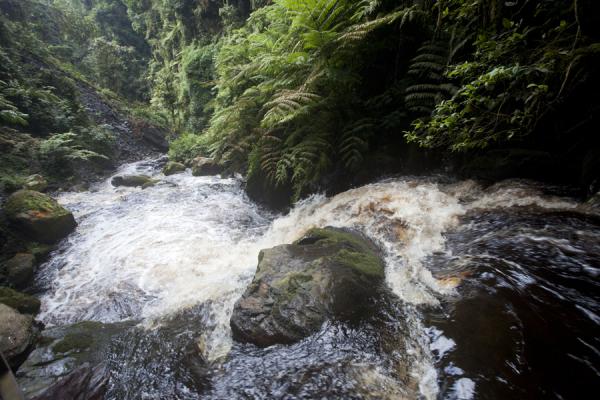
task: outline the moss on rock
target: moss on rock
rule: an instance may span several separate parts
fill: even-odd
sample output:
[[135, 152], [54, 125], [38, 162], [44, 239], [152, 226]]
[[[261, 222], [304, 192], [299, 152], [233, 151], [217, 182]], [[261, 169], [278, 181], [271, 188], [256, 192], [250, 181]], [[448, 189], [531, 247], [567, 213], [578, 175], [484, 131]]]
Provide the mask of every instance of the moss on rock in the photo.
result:
[[60, 353], [67, 353], [73, 351], [77, 352], [82, 351], [90, 347], [94, 342], [93, 336], [88, 333], [68, 333], [64, 338], [57, 342], [52, 346], [53, 351]]
[[75, 229], [76, 223], [72, 213], [63, 207], [55, 200], [49, 196], [41, 193], [29, 190], [20, 190], [10, 196], [7, 200], [4, 208], [8, 219], [13, 223], [25, 234], [32, 240], [48, 244], [54, 243], [65, 237]]
[[184, 164], [177, 162], [170, 161], [169, 160], [163, 169], [163, 173], [165, 176], [169, 176], [175, 174], [185, 171], [186, 167]]
[[22, 313], [29, 314], [36, 314], [39, 312], [41, 303], [38, 299], [34, 297], [17, 291], [7, 287], [0, 287], [0, 303], [8, 306]]
[[277, 343], [292, 343], [317, 331], [327, 318], [358, 320], [370, 312], [370, 298], [384, 289], [384, 265], [374, 244], [356, 232], [333, 228], [312, 229], [301, 239], [289, 245], [282, 245], [260, 251], [259, 263], [255, 277], [240, 300], [235, 305], [231, 323], [234, 339], [267, 347]]

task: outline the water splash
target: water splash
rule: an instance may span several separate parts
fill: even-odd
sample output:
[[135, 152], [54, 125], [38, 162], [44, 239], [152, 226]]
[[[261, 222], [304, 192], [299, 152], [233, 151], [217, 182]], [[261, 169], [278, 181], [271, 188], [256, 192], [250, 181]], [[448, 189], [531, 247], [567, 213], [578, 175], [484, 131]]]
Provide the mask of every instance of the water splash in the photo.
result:
[[388, 180], [347, 191], [331, 198], [315, 195], [297, 204], [287, 216], [276, 216], [252, 203], [244, 194], [241, 181], [234, 178], [194, 177], [187, 173], [164, 177], [152, 162], [144, 161], [123, 166], [118, 174], [145, 173], [163, 181], [156, 186], [145, 189], [112, 187], [109, 180], [98, 185], [89, 192], [61, 194], [59, 201], [74, 212], [79, 225], [76, 231], [42, 268], [41, 280], [49, 289], [43, 297], [40, 317], [46, 324], [60, 324], [89, 319], [109, 322], [141, 318], [148, 327], [161, 322], [160, 318], [197, 304], [211, 302], [210, 313], [207, 317], [213, 329], [204, 333], [200, 341], [207, 358], [216, 359], [226, 353], [230, 347], [229, 318], [233, 305], [254, 275], [259, 250], [298, 239], [311, 227], [336, 226], [360, 230], [377, 242], [385, 258], [387, 283], [406, 305], [411, 339], [406, 346], [415, 358], [414, 374], [419, 376], [421, 391], [425, 398], [435, 398], [437, 391], [437, 376], [427, 336], [415, 306], [425, 304], [435, 305], [441, 296], [454, 293], [458, 280], [436, 279], [422, 262], [436, 252], [445, 251], [444, 232], [458, 225], [461, 216], [473, 209], [530, 205], [554, 208], [571, 208], [577, 205], [565, 199], [543, 196], [537, 188], [522, 183], [502, 185], [485, 190], [473, 181], [443, 184], [431, 179], [409, 178]]

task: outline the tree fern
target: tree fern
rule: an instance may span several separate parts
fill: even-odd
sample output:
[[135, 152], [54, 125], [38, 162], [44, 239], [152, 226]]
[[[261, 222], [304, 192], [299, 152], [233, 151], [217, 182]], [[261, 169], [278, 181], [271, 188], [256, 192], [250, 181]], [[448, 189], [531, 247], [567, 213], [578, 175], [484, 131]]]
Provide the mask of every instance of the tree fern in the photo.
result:
[[307, 107], [315, 104], [321, 97], [316, 94], [300, 90], [282, 90], [275, 95], [274, 99], [266, 103], [263, 108], [267, 110], [262, 120], [261, 125], [265, 127], [272, 127], [278, 124], [284, 123], [294, 118], [299, 114], [306, 111]]
[[342, 134], [338, 149], [341, 159], [344, 165], [348, 170], [353, 171], [357, 169], [363, 162], [363, 156], [368, 149], [368, 138], [371, 134], [375, 126], [374, 120], [367, 118], [364, 119], [361, 119], [347, 127]]
[[428, 42], [421, 46], [417, 52], [417, 54], [411, 61], [408, 71], [408, 76], [412, 77], [414, 84], [406, 88], [404, 101], [409, 110], [418, 114], [426, 115], [431, 114], [436, 105], [443, 100], [452, 96], [456, 90], [443, 75], [447, 68], [450, 53], [446, 42], [438, 40], [433, 42]]

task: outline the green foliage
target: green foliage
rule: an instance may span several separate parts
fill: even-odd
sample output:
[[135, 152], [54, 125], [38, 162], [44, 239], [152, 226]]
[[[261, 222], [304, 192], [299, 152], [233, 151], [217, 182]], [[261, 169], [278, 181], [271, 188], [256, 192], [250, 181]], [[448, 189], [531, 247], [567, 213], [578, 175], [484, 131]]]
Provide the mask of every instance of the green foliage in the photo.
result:
[[169, 150], [169, 159], [181, 162], [184, 162], [192, 159], [200, 155], [208, 155], [210, 152], [210, 144], [207, 140], [207, 137], [190, 133], [184, 133], [170, 143]]
[[[539, 2], [526, 1], [518, 8], [495, 1], [480, 0], [468, 2], [455, 0], [447, 0], [435, 4], [441, 12], [438, 29], [443, 31], [457, 43], [450, 53], [460, 58], [466, 42], [471, 41], [473, 51], [462, 55], [464, 62], [440, 68], [442, 59], [426, 58], [410, 69], [432, 72], [437, 80], [434, 86], [424, 85], [407, 90], [407, 104], [416, 104], [411, 108], [423, 112], [426, 116], [415, 121], [412, 129], [406, 133], [406, 138], [426, 147], [439, 147], [459, 151], [481, 148], [513, 140], [520, 140], [534, 132], [543, 119], [551, 118], [548, 113], [578, 82], [572, 78], [574, 68], [579, 72], [578, 79], [587, 79], [584, 65], [577, 62], [578, 56], [589, 43], [581, 34], [577, 11], [577, 2]], [[441, 96], [436, 87], [453, 83], [459, 85], [453, 97]], [[437, 79], [443, 73], [443, 79]]]
[[39, 154], [41, 163], [52, 171], [62, 172], [66, 169], [71, 170], [77, 165], [84, 163], [95, 163], [100, 166], [112, 156], [115, 139], [115, 135], [110, 130], [108, 126], [100, 126], [87, 129], [82, 127], [76, 132], [70, 132], [54, 134], [40, 143]]
[[84, 60], [85, 64], [98, 84], [115, 92], [123, 95], [131, 100], [137, 99], [146, 89], [146, 83], [143, 75], [140, 74], [144, 67], [144, 60], [137, 59], [137, 54], [135, 48], [128, 46], [123, 46], [112, 40], [108, 40], [104, 37], [98, 37], [93, 40], [90, 45], [88, 54]]
[[369, 19], [372, 2], [320, 0], [288, 1], [282, 0], [253, 13], [243, 28], [233, 32], [224, 39], [216, 60], [218, 94], [215, 100], [215, 112], [205, 134], [215, 143], [216, 155], [233, 169], [247, 169], [249, 176], [262, 175], [274, 186], [291, 184], [297, 197], [308, 191], [339, 164], [350, 171], [358, 169], [369, 146], [369, 139], [376, 125], [371, 118], [347, 118], [362, 107], [356, 93], [362, 82], [360, 72], [368, 61], [367, 41], [371, 33], [393, 26], [401, 30], [405, 24], [417, 19], [414, 7], [398, 10], [378, 18]]

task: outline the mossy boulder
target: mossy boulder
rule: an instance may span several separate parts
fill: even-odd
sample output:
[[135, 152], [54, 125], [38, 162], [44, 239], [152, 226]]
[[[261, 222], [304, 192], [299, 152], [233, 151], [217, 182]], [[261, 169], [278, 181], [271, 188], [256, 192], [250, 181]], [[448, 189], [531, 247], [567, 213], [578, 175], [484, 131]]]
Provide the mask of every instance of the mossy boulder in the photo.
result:
[[243, 342], [250, 342], [262, 347], [280, 343], [293, 343], [319, 330], [324, 321], [331, 319], [353, 320], [364, 317], [371, 308], [373, 297], [384, 289], [384, 264], [375, 245], [367, 239], [355, 232], [333, 228], [312, 229], [301, 239], [293, 244], [281, 245], [260, 252], [257, 270], [253, 280], [241, 298], [236, 304], [230, 321], [234, 339]]
[[210, 176], [220, 174], [223, 170], [223, 166], [218, 163], [212, 158], [201, 157], [197, 157], [192, 161], [191, 166], [193, 176]]
[[38, 174], [33, 174], [35, 175], [28, 176], [25, 181], [24, 185], [24, 189], [42, 192], [48, 187], [48, 183], [46, 179], [42, 176]]
[[121, 176], [116, 176], [111, 179], [111, 184], [116, 187], [122, 186], [129, 187], [142, 187], [147, 186], [156, 182], [149, 176], [145, 175], [123, 175]]
[[7, 287], [0, 287], [0, 303], [8, 306], [22, 313], [27, 314], [36, 314], [39, 312], [41, 304], [39, 300], [34, 297], [17, 291]]
[[23, 315], [13, 308], [4, 304], [0, 304], [0, 350], [6, 358], [12, 368], [16, 368], [22, 363], [36, 341], [39, 333], [39, 329], [32, 316], [28, 315]]
[[7, 218], [13, 223], [26, 235], [31, 239], [35, 241], [50, 244], [58, 241], [65, 237], [75, 229], [76, 223], [72, 213], [63, 207], [55, 200], [49, 196], [35, 191], [27, 190], [21, 190], [12, 194], [7, 200], [4, 208]]
[[164, 176], [168, 176], [183, 172], [184, 172], [186, 168], [184, 164], [177, 162], [170, 161], [164, 166], [163, 171]]
[[13, 286], [19, 288], [24, 288], [30, 284], [33, 279], [35, 270], [35, 258], [32, 254], [26, 253], [18, 253], [2, 265], [2, 268], [8, 282]]

